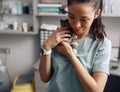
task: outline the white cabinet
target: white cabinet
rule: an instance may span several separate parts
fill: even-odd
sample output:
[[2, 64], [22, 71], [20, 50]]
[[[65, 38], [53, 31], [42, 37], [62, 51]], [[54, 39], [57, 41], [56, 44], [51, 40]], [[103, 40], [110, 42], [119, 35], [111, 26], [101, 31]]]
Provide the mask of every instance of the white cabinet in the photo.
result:
[[103, 0], [103, 10], [102, 15], [104, 16], [108, 16], [108, 1], [110, 0]]
[[106, 17], [120, 17], [120, 0], [103, 0], [103, 10], [102, 15]]
[[109, 16], [120, 16], [120, 0], [110, 0], [109, 3]]

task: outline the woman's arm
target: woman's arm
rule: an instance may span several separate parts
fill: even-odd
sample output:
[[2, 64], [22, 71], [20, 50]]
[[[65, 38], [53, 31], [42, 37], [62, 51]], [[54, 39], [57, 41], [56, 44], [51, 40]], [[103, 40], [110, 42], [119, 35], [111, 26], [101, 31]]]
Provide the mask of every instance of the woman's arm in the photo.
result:
[[[70, 31], [65, 28], [60, 28], [62, 29], [59, 29], [53, 32], [53, 34], [44, 42], [43, 47], [45, 50], [49, 50], [55, 47], [60, 43], [63, 41], [69, 41], [69, 37], [71, 37], [70, 33], [69, 35]], [[41, 80], [44, 82], [48, 82], [50, 79], [52, 75], [51, 70], [51, 55], [42, 55], [40, 59], [39, 72], [40, 72]]]
[[72, 49], [68, 43], [64, 42], [62, 42], [63, 46], [60, 47], [60, 46], [56, 48], [59, 52], [68, 57], [71, 62], [78, 77], [78, 78], [86, 91], [87, 92], [103, 92], [107, 79], [107, 74], [100, 72], [94, 72], [92, 76], [88, 73], [88, 72], [83, 66], [80, 61], [75, 55]]
[[47, 82], [50, 80], [51, 76], [51, 55], [42, 55], [40, 60], [39, 73], [40, 71], [41, 80], [46, 83]]
[[91, 76], [83, 66], [79, 60], [75, 55], [71, 54], [69, 58], [70, 59], [73, 66], [77, 75], [78, 75], [78, 78], [86, 91], [87, 92], [103, 92], [107, 79], [107, 74], [100, 72], [94, 72], [92, 76]]

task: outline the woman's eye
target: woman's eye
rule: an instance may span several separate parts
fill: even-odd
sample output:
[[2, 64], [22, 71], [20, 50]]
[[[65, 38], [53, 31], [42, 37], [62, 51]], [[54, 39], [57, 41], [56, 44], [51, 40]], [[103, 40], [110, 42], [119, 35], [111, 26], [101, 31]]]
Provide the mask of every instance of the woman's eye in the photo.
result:
[[83, 19], [81, 19], [81, 21], [86, 23], [90, 20]]
[[72, 16], [68, 15], [69, 18], [74, 19], [76, 19]]
[[84, 19], [82, 19], [80, 20], [86, 22], [88, 20]]

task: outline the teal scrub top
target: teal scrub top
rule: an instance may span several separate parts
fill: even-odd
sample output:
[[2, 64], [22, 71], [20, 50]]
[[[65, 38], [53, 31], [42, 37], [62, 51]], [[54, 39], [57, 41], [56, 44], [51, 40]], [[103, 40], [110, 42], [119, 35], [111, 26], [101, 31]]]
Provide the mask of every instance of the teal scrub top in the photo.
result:
[[[78, 47], [74, 48], [77, 50], [77, 57], [88, 72], [92, 75], [93, 72], [103, 72], [107, 74], [109, 74], [109, 64], [111, 53], [111, 43], [109, 39], [105, 37], [103, 42], [100, 42], [98, 45], [98, 40], [93, 40], [93, 38], [89, 36], [83, 39], [79, 40], [78, 39], [72, 40], [78, 43]], [[53, 48], [52, 54], [52, 58], [51, 58], [53, 73], [51, 80], [46, 92], [85, 92], [85, 91], [80, 82], [80, 81], [77, 76], [75, 72], [74, 68], [71, 63], [69, 59], [68, 59], [63, 55], [59, 53], [59, 52], [54, 49]]]

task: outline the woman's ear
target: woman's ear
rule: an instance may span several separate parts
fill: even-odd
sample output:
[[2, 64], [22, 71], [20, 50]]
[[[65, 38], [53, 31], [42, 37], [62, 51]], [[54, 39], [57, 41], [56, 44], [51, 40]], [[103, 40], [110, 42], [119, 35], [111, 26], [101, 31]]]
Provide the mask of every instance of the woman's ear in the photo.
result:
[[95, 14], [95, 18], [94, 16], [95, 20], [97, 18], [101, 15], [101, 9], [99, 9]]

